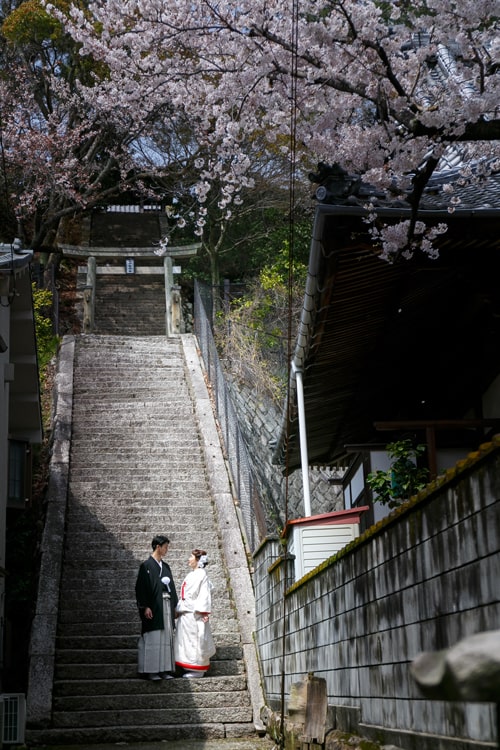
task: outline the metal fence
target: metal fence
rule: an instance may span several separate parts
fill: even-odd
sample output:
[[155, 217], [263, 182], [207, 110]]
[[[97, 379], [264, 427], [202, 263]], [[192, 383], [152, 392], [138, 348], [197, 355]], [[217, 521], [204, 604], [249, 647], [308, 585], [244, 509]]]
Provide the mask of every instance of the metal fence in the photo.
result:
[[261, 505], [258, 487], [252, 472], [251, 461], [243, 438], [239, 428], [237, 417], [228, 389], [217, 352], [213, 335], [212, 318], [214, 295], [211, 287], [195, 282], [194, 299], [194, 327], [207, 374], [212, 388], [215, 408], [231, 473], [235, 493], [239, 501], [244, 530], [249, 548], [253, 552], [267, 532], [265, 520]]

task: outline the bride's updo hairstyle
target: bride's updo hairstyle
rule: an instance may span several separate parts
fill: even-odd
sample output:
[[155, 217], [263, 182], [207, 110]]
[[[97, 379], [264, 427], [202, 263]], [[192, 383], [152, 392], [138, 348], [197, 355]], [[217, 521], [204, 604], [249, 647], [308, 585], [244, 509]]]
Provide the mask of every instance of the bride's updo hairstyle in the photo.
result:
[[195, 549], [191, 552], [198, 561], [198, 566], [199, 568], [203, 568], [207, 566], [208, 564], [208, 557], [206, 551], [199, 549]]

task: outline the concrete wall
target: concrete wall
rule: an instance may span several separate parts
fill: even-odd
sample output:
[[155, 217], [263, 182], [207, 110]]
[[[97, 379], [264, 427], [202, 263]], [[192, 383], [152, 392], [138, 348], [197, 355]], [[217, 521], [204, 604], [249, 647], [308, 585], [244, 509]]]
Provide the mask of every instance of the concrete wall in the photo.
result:
[[[496, 439], [432, 484], [430, 488], [374, 526], [346, 548], [292, 585], [291, 562], [283, 558], [283, 548], [276, 537], [265, 540], [254, 555], [257, 626], [257, 637], [268, 706], [280, 711], [282, 686], [286, 697], [290, 687], [311, 672], [327, 681], [330, 727], [360, 732], [365, 737], [415, 750], [446, 750], [486, 747], [497, 740], [494, 704], [466, 704], [424, 700], [409, 673], [409, 664], [420, 652], [443, 649], [476, 632], [498, 629], [500, 620], [500, 439]], [[281, 674], [284, 653], [284, 679]]]

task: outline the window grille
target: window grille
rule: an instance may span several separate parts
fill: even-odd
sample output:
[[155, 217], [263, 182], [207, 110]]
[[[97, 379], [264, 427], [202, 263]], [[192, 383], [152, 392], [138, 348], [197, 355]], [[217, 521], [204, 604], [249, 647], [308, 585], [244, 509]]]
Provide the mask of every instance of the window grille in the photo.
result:
[[3, 744], [24, 744], [25, 722], [26, 707], [24, 694], [2, 694], [2, 738]]

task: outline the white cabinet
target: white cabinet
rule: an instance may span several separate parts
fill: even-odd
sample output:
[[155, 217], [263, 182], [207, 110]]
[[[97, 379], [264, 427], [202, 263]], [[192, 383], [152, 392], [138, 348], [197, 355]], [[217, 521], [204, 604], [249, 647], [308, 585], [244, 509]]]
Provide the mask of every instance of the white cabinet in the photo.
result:
[[283, 533], [287, 538], [288, 550], [294, 557], [295, 582], [301, 578], [344, 547], [359, 535], [359, 521], [361, 513], [369, 509], [367, 507], [335, 512], [293, 520], [288, 523]]

